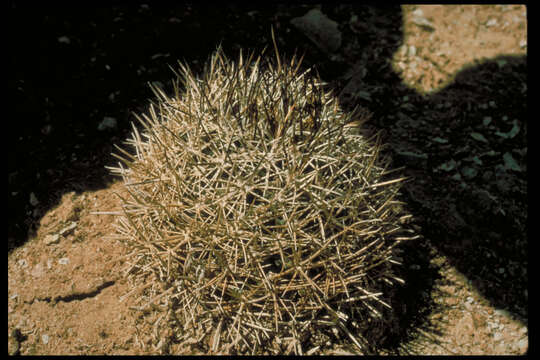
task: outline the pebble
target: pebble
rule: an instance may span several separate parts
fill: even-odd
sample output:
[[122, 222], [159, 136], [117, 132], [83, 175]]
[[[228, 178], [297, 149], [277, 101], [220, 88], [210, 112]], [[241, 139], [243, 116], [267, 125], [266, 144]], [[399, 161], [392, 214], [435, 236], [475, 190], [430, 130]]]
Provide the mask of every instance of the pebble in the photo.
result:
[[57, 38], [58, 42], [68, 44], [70, 44], [71, 40], [66, 36], [61, 36]]
[[39, 204], [39, 201], [33, 192], [31, 192], [29, 196], [29, 201], [32, 206], [35, 206]]
[[49, 124], [45, 125], [41, 130], [41, 132], [45, 135], [49, 135], [52, 129], [52, 126]]
[[332, 53], [338, 50], [342, 43], [341, 33], [338, 28], [338, 23], [337, 23], [329, 18], [318, 9], [312, 9], [302, 17], [297, 17], [290, 20], [290, 23], [301, 31], [322, 50], [327, 53]]
[[44, 345], [48, 344], [49, 340], [49, 336], [47, 334], [43, 334], [45, 335], [42, 335], [42, 340], [43, 344], [46, 344]]
[[66, 235], [72, 230], [76, 227], [77, 223], [76, 222], [72, 222], [71, 224], [61, 230], [60, 230], [59, 234], [62, 235]]
[[20, 267], [25, 268], [28, 266], [27, 260], [25, 259], [19, 259], [21, 260], [17, 260], [19, 261], [17, 262]]
[[423, 10], [420, 8], [417, 9], [412, 12], [412, 13], [414, 16], [423, 17], [424, 15]]
[[425, 18], [421, 16], [414, 16], [412, 20], [413, 23], [423, 28], [428, 29], [432, 31], [435, 30], [434, 24]]
[[44, 242], [47, 245], [55, 244], [59, 242], [60, 238], [58, 234], [50, 234], [45, 237]]
[[69, 258], [62, 258], [58, 260], [58, 263], [62, 265], [66, 265], [69, 264]]
[[494, 311], [496, 312], [495, 313], [499, 316], [507, 317], [511, 317], [511, 314], [507, 311], [503, 309], [498, 309]]
[[115, 118], [111, 117], [104, 117], [102, 121], [98, 126], [97, 128], [100, 132], [101, 131], [108, 129], [112, 129], [116, 128], [117, 124], [117, 120]]
[[528, 339], [526, 338], [522, 339], [518, 342], [518, 344], [519, 350], [521, 354], [524, 354], [528, 349]]
[[486, 23], [486, 27], [489, 27], [497, 25], [497, 20], [495, 19], [491, 19]]

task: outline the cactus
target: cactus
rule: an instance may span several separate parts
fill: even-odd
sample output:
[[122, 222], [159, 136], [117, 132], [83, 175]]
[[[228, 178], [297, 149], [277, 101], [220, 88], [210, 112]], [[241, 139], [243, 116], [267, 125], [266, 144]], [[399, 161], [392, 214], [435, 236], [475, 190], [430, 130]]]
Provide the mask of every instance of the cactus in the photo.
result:
[[300, 73], [300, 59], [287, 61], [276, 52], [276, 62], [252, 55], [230, 62], [219, 48], [207, 63], [202, 77], [196, 77], [187, 66], [180, 64], [173, 96], [168, 96], [161, 88], [151, 87], [157, 97], [146, 115], [137, 116], [142, 128], [135, 127], [127, 144], [135, 151], [129, 152], [117, 146], [119, 166], [110, 168], [113, 173], [121, 176], [129, 195], [121, 196], [123, 213], [117, 224], [117, 235], [132, 248], [130, 276], [161, 284], [149, 286], [145, 295], [150, 299], [168, 302], [180, 323], [174, 331], [178, 340], [201, 331], [207, 337], [208, 351], [258, 354], [267, 348], [276, 353], [312, 353], [323, 352], [326, 345], [317, 343], [319, 333], [338, 332], [357, 352], [366, 353], [370, 347], [370, 328], [383, 323], [388, 285], [401, 281], [393, 270], [395, 247], [402, 241], [413, 237], [401, 224], [409, 217], [395, 198], [403, 178], [392, 177], [388, 159], [379, 156], [381, 146], [378, 135], [369, 138], [361, 133], [360, 125], [368, 116], [360, 111], [346, 112], [339, 107], [338, 101], [309, 70]]

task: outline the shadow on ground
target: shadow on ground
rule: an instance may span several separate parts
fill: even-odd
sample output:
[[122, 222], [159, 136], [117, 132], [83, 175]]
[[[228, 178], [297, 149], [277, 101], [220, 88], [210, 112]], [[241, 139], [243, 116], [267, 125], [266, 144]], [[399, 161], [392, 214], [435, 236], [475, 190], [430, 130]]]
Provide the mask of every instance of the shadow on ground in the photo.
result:
[[[339, 94], [358, 75], [345, 76], [346, 71], [355, 67], [367, 70], [361, 79], [362, 89], [370, 93], [370, 100], [354, 100], [341, 93], [345, 108], [357, 104], [367, 107], [374, 114], [370, 126], [384, 132], [384, 139], [397, 167], [403, 165], [414, 180], [406, 184], [403, 193], [425, 236], [495, 305], [527, 318], [526, 155], [526, 57], [501, 57], [461, 71], [449, 86], [432, 95], [422, 95], [407, 87], [391, 68], [390, 59], [402, 42], [402, 15], [400, 7], [323, 6], [322, 11], [340, 24], [343, 40], [339, 59], [330, 60], [288, 22], [292, 18], [304, 15], [311, 7], [269, 5], [263, 8], [243, 6], [158, 8], [144, 5], [100, 8], [29, 8], [11, 5], [10, 27], [15, 35], [10, 39], [10, 102], [14, 105], [9, 139], [8, 200], [8, 252], [33, 236], [41, 216], [57, 205], [62, 194], [71, 191], [82, 192], [106, 187], [112, 179], [103, 166], [113, 164], [112, 144], [119, 144], [128, 134], [133, 111], [142, 113], [153, 96], [146, 83], [158, 81], [168, 87], [177, 58], [184, 60], [197, 70], [221, 41], [225, 52], [235, 58], [239, 47], [258, 50], [271, 45], [270, 26], [274, 25], [282, 52], [305, 54], [304, 67], [315, 66], [323, 79]], [[405, 263], [407, 286], [400, 295], [402, 336], [413, 326], [419, 326], [433, 304], [427, 295], [437, 277], [437, 269], [430, 265], [428, 249], [422, 246], [409, 245]], [[363, 35], [351, 32], [348, 23], [352, 13], [358, 16]], [[114, 118], [117, 126], [98, 130], [104, 118]], [[484, 123], [486, 116], [493, 119], [490, 127]], [[520, 131], [511, 136], [514, 123]]]

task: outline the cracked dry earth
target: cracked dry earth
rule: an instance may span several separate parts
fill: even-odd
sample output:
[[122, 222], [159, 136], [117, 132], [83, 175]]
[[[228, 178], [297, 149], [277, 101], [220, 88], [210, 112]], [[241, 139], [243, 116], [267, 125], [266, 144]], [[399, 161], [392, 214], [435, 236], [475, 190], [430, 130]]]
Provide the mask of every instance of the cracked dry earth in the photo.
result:
[[[8, 353], [27, 355], [79, 355], [208, 354], [207, 337], [194, 338], [182, 343], [167, 342], [172, 338], [168, 324], [171, 319], [167, 308], [157, 305], [142, 309], [140, 299], [146, 286], [160, 286], [156, 284], [132, 284], [125, 275], [130, 252], [123, 244], [109, 237], [114, 231], [114, 216], [94, 213], [119, 211], [120, 201], [113, 193], [123, 193], [121, 183], [115, 182], [105, 188], [95, 191], [65, 193], [60, 203], [40, 218], [37, 234], [8, 254]], [[484, 7], [408, 5], [403, 7], [404, 23], [404, 44], [395, 54], [393, 68], [412, 89], [431, 91], [442, 88], [462, 66], [483, 58], [493, 58], [499, 54], [526, 55], [526, 10], [524, 6], [506, 6]], [[420, 295], [431, 299], [435, 306], [429, 310], [423, 325], [413, 329], [414, 335], [399, 345], [405, 354], [446, 355], [525, 354], [528, 350], [528, 320], [495, 306], [475, 289], [471, 281], [459, 271], [428, 237], [414, 246], [424, 247], [429, 256], [429, 264], [425, 266], [437, 273], [433, 287]], [[428, 21], [426, 30], [413, 22], [416, 16]], [[329, 354], [351, 354], [338, 344]], [[361, 34], [365, 29], [351, 20], [349, 27]], [[424, 272], [425, 268], [415, 270], [413, 263], [410, 271]], [[380, 353], [395, 354], [395, 349]]]
[[[120, 269], [125, 250], [122, 245], [107, 240], [104, 235], [111, 230], [112, 216], [101, 216], [89, 215], [91, 211], [108, 209], [117, 205], [111, 192], [117, 187], [76, 196], [72, 193], [65, 194], [60, 205], [43, 217], [37, 237], [12, 253], [8, 261], [8, 327], [10, 331], [9, 353], [34, 354], [90, 354], [133, 353], [132, 336], [127, 330], [133, 327], [129, 301], [121, 302], [118, 296], [128, 292], [128, 285], [122, 277]], [[78, 224], [75, 228], [60, 235], [46, 246], [47, 233], [58, 234], [72, 223]], [[108, 341], [109, 336], [115, 340]]]

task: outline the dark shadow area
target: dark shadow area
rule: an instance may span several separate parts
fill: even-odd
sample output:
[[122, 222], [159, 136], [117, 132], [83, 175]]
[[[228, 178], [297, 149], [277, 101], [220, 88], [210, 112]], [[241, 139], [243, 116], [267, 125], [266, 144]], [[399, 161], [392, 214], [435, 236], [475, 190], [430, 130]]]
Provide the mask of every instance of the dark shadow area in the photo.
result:
[[[452, 84], [396, 116], [396, 122], [386, 124], [390, 129], [389, 142], [394, 149], [396, 162], [408, 166], [408, 172], [420, 181], [410, 183], [406, 188], [409, 205], [414, 206], [416, 215], [421, 217], [424, 233], [495, 307], [506, 309], [524, 318], [528, 319], [527, 228], [528, 205], [527, 200], [527, 149], [526, 82], [527, 66], [525, 57], [501, 56], [476, 66], [467, 67], [458, 73]], [[408, 137], [402, 129], [409, 126], [419, 129]], [[410, 158], [409, 153], [428, 155], [421, 161]]]
[[[399, 6], [378, 7], [322, 5], [321, 11], [338, 23], [342, 38], [339, 55], [331, 60], [288, 21], [304, 14], [313, 6], [194, 6], [184, 4], [175, 8], [138, 5], [100, 8], [10, 6], [9, 91], [13, 111], [9, 136], [8, 195], [8, 252], [33, 236], [42, 216], [57, 205], [62, 195], [71, 191], [82, 192], [106, 187], [113, 179], [104, 167], [116, 162], [110, 155], [114, 144], [120, 144], [131, 131], [132, 112], [144, 112], [153, 95], [146, 83], [158, 81], [169, 90], [177, 60], [185, 61], [197, 71], [220, 42], [228, 56], [236, 57], [239, 48], [258, 51], [266, 46], [271, 50], [270, 26], [274, 25], [281, 53], [291, 56], [295, 52], [305, 55], [303, 68], [315, 66], [321, 77], [340, 98], [346, 110], [360, 104], [374, 113], [368, 127], [383, 131], [383, 141], [396, 166], [406, 166], [405, 173], [414, 179], [404, 185], [403, 195], [422, 232], [494, 305], [528, 319], [527, 275], [527, 149], [526, 86], [527, 62], [525, 57], [502, 57], [462, 70], [449, 86], [430, 96], [424, 96], [407, 87], [391, 67], [392, 56], [402, 43], [402, 13]], [[393, 346], [409, 336], [410, 329], [421, 326], [434, 306], [429, 294], [438, 277], [437, 270], [430, 262], [431, 251], [420, 242], [405, 246], [403, 276], [408, 284], [400, 290], [394, 307], [400, 318], [400, 324], [388, 346]], [[348, 24], [352, 15], [356, 15], [361, 34], [352, 31]], [[116, 126], [100, 130], [99, 125], [107, 118], [115, 118]], [[360, 90], [370, 94], [367, 100], [350, 95]], [[485, 126], [487, 116], [493, 120]]]
[[[40, 218], [57, 205], [63, 193], [73, 191], [80, 192], [102, 188], [113, 180], [104, 167], [116, 163], [110, 155], [114, 143], [119, 144], [128, 136], [131, 129], [130, 122], [135, 120], [131, 113], [145, 111], [153, 95], [147, 83], [158, 81], [168, 88], [174, 76], [168, 65], [175, 68], [178, 60], [185, 61], [197, 71], [221, 41], [227, 53], [236, 55], [236, 47], [261, 48], [268, 43], [270, 25], [277, 8], [260, 9], [251, 16], [245, 13], [250, 10], [234, 7], [196, 7], [185, 5], [171, 8], [136, 5], [120, 7], [87, 7], [56, 5], [37, 7], [16, 3], [11, 5], [9, 15], [11, 33], [9, 46], [10, 52], [9, 93], [13, 119], [10, 123], [8, 141], [9, 154], [8, 175], [8, 250], [20, 245], [33, 236]], [[116, 122], [110, 127], [99, 128], [103, 120]]]
[[[405, 166], [405, 174], [414, 179], [404, 185], [404, 198], [422, 229], [422, 233], [495, 307], [509, 311], [526, 322], [528, 318], [527, 157], [527, 56], [501, 56], [463, 67], [447, 86], [432, 94], [424, 95], [408, 87], [389, 65], [393, 54], [401, 44], [401, 11], [389, 8], [355, 7], [351, 10], [360, 20], [361, 36], [350, 33], [350, 27], [340, 27], [344, 41], [350, 47], [344, 56], [349, 69], [354, 69], [349, 81], [334, 85], [345, 107], [364, 106], [374, 113], [369, 125], [384, 132], [383, 141], [396, 166]], [[409, 283], [414, 283], [417, 276], [413, 271], [406, 276]], [[359, 92], [370, 94], [368, 100], [354, 95]], [[329, 8], [326, 14], [333, 19], [338, 19]], [[413, 252], [409, 256], [420, 259], [422, 255]]]

